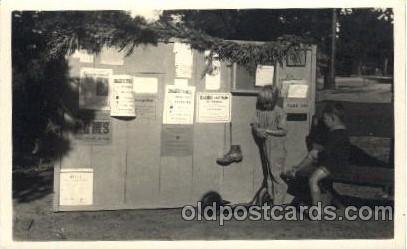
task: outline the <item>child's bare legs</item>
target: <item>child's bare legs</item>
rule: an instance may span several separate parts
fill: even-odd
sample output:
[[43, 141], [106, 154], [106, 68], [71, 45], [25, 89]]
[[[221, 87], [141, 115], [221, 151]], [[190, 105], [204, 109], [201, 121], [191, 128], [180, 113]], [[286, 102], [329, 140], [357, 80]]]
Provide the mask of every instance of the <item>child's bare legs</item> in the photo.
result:
[[312, 174], [309, 179], [309, 185], [311, 194], [312, 204], [313, 205], [318, 205], [318, 201], [319, 203], [321, 200], [321, 191], [318, 184], [319, 184], [320, 181], [325, 178], [329, 175], [329, 173], [325, 167], [318, 167]]
[[289, 170], [284, 172], [284, 175], [291, 178], [295, 178], [296, 174], [296, 172], [304, 168], [306, 168], [312, 166], [315, 161], [309, 154], [303, 158], [298, 164], [294, 166], [290, 169]]

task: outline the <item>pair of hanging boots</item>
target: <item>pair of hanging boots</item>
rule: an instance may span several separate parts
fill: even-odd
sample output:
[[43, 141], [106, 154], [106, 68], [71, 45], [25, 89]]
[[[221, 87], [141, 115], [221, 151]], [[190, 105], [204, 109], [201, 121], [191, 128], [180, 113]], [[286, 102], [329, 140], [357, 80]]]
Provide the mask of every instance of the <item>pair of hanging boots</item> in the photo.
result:
[[242, 161], [243, 157], [240, 145], [231, 145], [230, 151], [226, 153], [223, 157], [219, 158], [218, 157], [216, 161], [219, 165], [223, 166], [227, 166], [235, 162], [237, 163]]

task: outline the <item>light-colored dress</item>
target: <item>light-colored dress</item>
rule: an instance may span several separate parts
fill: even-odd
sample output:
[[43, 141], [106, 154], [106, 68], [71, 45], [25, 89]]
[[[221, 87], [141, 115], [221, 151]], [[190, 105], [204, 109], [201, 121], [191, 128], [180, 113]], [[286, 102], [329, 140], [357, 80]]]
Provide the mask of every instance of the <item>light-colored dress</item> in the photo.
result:
[[[264, 172], [266, 168], [265, 177], [267, 181], [267, 190], [270, 196], [273, 200], [274, 205], [288, 204], [292, 201], [293, 197], [287, 193], [288, 185], [281, 179], [280, 174], [284, 172], [285, 160], [287, 152], [285, 148], [285, 144], [286, 136], [275, 136], [267, 135], [265, 139], [258, 141]], [[286, 130], [286, 115], [283, 109], [276, 105], [275, 108], [271, 111], [256, 110], [255, 124], [260, 128], [271, 130], [284, 129]]]

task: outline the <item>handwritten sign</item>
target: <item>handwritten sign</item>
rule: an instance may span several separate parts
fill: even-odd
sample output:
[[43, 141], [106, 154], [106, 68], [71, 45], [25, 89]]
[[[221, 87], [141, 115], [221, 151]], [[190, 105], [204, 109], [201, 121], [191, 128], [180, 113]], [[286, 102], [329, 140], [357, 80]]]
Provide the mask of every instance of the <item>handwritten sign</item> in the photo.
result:
[[76, 169], [61, 169], [60, 174], [60, 179], [59, 204], [62, 206], [93, 205], [93, 169], [89, 168], [83, 169], [78, 168]]

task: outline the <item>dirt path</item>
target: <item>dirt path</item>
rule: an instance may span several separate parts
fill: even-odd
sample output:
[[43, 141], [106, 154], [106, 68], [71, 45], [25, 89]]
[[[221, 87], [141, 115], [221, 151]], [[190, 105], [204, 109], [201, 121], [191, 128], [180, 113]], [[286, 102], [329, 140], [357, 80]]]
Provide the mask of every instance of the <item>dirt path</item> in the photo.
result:
[[40, 198], [26, 202], [14, 201], [14, 240], [45, 241], [82, 240], [194, 240], [205, 239], [209, 240], [266, 239], [354, 239], [393, 238], [393, 221], [323, 221], [317, 222], [308, 220], [302, 221], [229, 221], [222, 227], [218, 225], [217, 221], [185, 221], [181, 219], [181, 209], [133, 210], [103, 211], [91, 212], [65, 212], [55, 213], [51, 211], [52, 203], [52, 194], [47, 194]]

